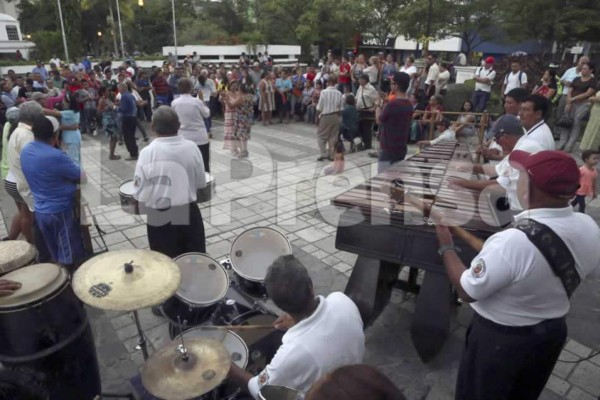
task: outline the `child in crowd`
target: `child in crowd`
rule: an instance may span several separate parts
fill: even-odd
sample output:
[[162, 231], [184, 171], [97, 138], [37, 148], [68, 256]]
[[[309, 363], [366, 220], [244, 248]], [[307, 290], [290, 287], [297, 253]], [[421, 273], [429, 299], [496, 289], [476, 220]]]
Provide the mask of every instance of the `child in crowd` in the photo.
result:
[[345, 167], [344, 154], [344, 146], [341, 140], [338, 140], [334, 148], [334, 154], [333, 165], [329, 166], [325, 168], [324, 173], [326, 175], [339, 174], [343, 172]]
[[445, 118], [436, 123], [436, 130], [438, 134], [437, 138], [430, 140], [423, 140], [415, 143], [421, 148], [434, 145], [442, 141], [456, 141], [456, 134], [454, 130], [450, 126], [450, 121]]
[[576, 193], [576, 197], [572, 200], [571, 204], [572, 206], [579, 205], [579, 212], [584, 213], [586, 205], [585, 200], [587, 196], [591, 196], [594, 200], [597, 196], [596, 190], [598, 173], [596, 166], [600, 160], [600, 156], [596, 150], [586, 150], [582, 152], [582, 159], [584, 163], [580, 168], [581, 177], [580, 178], [580, 187]]
[[356, 152], [356, 146], [353, 140], [358, 137], [358, 113], [355, 106], [355, 96], [349, 93], [345, 95], [345, 103], [340, 124], [340, 140], [344, 139], [350, 142], [350, 152]]

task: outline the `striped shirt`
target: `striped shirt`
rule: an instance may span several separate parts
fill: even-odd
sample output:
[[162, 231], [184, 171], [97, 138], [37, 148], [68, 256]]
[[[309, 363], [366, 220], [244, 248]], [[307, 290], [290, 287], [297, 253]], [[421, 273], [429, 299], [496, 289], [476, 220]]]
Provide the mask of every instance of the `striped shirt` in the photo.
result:
[[319, 101], [316, 108], [322, 115], [326, 115], [341, 112], [343, 107], [343, 96], [341, 92], [337, 90], [334, 86], [330, 86], [323, 90], [322, 89], [320, 96]]

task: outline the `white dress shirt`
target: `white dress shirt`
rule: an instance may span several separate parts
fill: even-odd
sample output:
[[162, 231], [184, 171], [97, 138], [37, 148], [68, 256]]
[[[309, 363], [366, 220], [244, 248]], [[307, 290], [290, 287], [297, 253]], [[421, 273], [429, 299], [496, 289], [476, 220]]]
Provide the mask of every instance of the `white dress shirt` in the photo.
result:
[[203, 118], [208, 118], [210, 115], [210, 109], [199, 99], [188, 94], [183, 94], [173, 101], [171, 106], [176, 112], [179, 118], [180, 124], [180, 128], [178, 134], [198, 145], [203, 145], [209, 142], [208, 134], [206, 128]]
[[321, 91], [318, 103], [316, 108], [322, 115], [326, 115], [341, 112], [343, 108], [343, 96], [341, 92], [337, 90], [337, 88], [333, 86], [328, 86], [327, 88]]
[[[543, 255], [521, 230], [510, 228], [495, 234], [486, 241], [481, 251], [473, 260], [470, 268], [462, 274], [460, 282], [466, 293], [475, 300], [471, 306], [478, 314], [498, 324], [510, 326], [527, 326], [536, 324], [548, 319], [564, 317], [570, 309], [570, 303], [560, 279], [556, 276]], [[515, 220], [529, 218], [548, 226], [563, 240], [575, 259], [575, 266], [582, 280], [589, 276], [600, 277], [600, 252], [597, 247], [600, 242], [600, 229], [593, 219], [587, 215], [573, 211], [571, 207], [554, 209], [536, 209], [525, 211], [515, 216]]]
[[202, 156], [196, 144], [186, 139], [182, 136], [157, 137], [140, 152], [134, 175], [134, 190], [133, 197], [140, 202], [145, 203], [146, 207], [157, 209], [165, 209], [171, 207], [185, 205], [197, 201], [197, 189], [206, 187], [206, 178]]
[[13, 175], [15, 179], [19, 193], [27, 203], [30, 209], [33, 210], [33, 197], [29, 188], [29, 185], [22, 171], [20, 154], [25, 145], [34, 140], [34, 136], [30, 126], [24, 123], [19, 123], [17, 127], [12, 134], [8, 142], [7, 154], [8, 160], [9, 170]]
[[282, 343], [273, 359], [260, 374], [249, 381], [248, 388], [252, 396], [257, 399], [260, 388], [266, 385], [279, 385], [305, 392], [323, 375], [341, 366], [362, 363], [365, 346], [365, 340], [362, 320], [357, 307], [351, 299], [341, 292], [334, 292], [326, 297], [318, 296], [319, 304], [314, 313], [309, 317], [301, 321], [288, 330], [282, 338]]

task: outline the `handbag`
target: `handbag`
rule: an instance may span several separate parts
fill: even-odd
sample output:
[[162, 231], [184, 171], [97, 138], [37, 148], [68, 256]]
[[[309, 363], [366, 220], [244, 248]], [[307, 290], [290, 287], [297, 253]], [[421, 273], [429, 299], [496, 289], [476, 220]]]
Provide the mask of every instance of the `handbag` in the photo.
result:
[[[359, 110], [358, 115], [359, 113], [359, 120], [375, 120], [375, 112], [371, 110]], [[364, 105], [366, 106], [367, 102], [366, 104], [364, 97], [364, 92], [361, 92], [361, 97]]]
[[563, 128], [568, 129], [572, 127], [574, 122], [572, 116], [571, 116], [567, 113], [563, 113], [557, 120], [554, 125]]

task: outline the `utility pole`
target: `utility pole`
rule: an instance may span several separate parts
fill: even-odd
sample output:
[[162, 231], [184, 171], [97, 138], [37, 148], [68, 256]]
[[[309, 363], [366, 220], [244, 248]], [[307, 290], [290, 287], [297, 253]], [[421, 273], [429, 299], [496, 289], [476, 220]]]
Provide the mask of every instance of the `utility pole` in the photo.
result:
[[115, 23], [112, 5], [112, 0], [108, 0], [109, 10], [111, 28], [111, 32], [113, 40], [114, 48], [114, 52], [115, 56], [118, 56], [118, 48], [117, 44], [115, 27]]
[[66, 65], [69, 65], [70, 60], [69, 56], [68, 49], [65, 32], [63, 18], [62, 12], [61, 1], [57, 0], [59, 15], [61, 27], [62, 35], [63, 42], [66, 60]]

